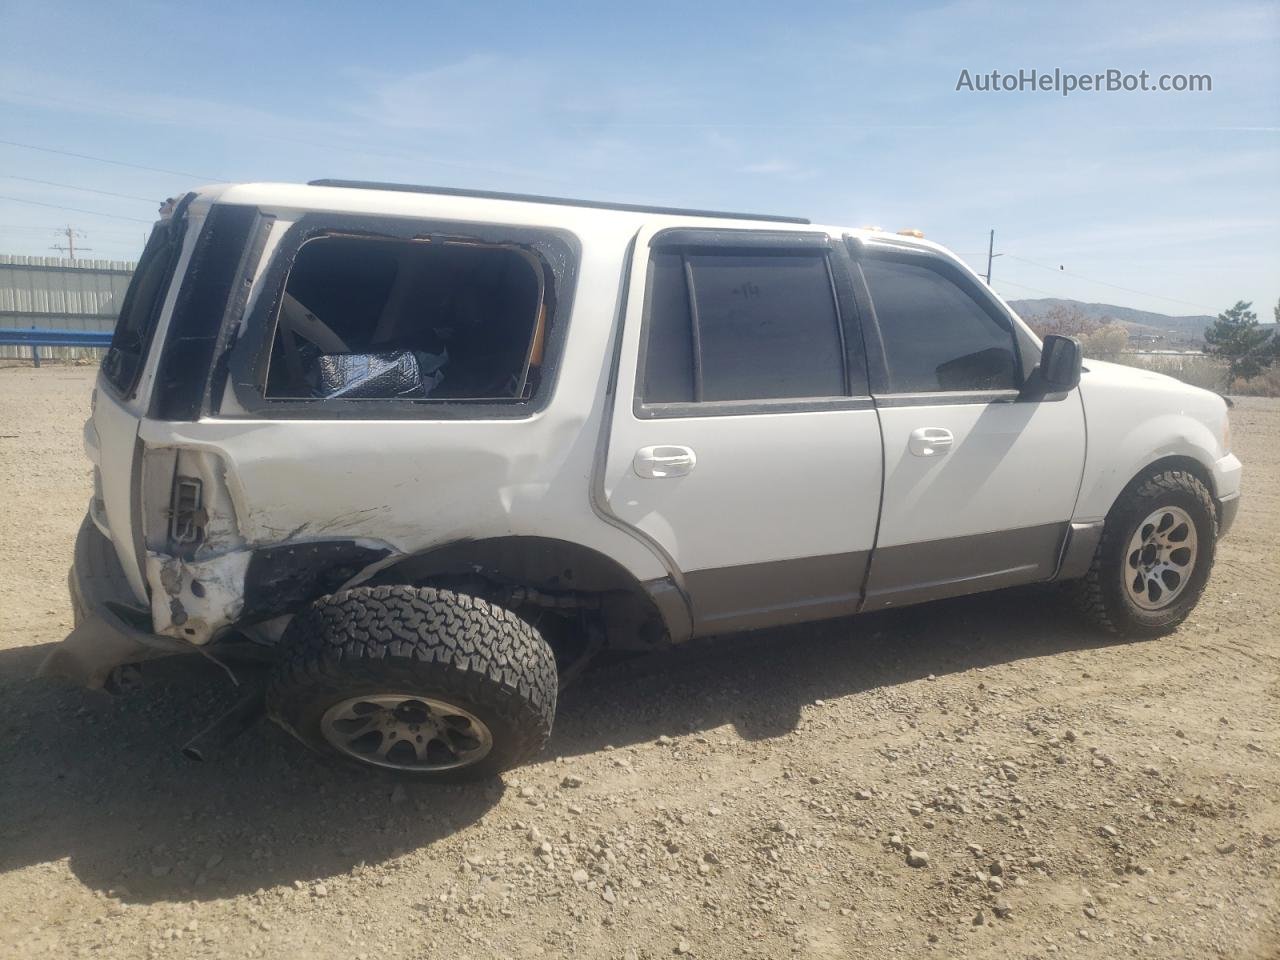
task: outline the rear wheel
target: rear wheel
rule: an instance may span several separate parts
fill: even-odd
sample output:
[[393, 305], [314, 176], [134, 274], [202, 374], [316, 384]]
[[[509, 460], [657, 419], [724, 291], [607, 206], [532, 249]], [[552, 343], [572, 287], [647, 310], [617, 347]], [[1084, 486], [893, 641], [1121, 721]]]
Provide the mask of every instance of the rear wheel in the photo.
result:
[[294, 618], [281, 641], [286, 653], [268, 689], [268, 709], [275, 720], [312, 748], [360, 765], [425, 780], [450, 781], [489, 777], [536, 755], [549, 736], [555, 711], [557, 682], [553, 653], [536, 629], [509, 611], [477, 598], [442, 589], [389, 586], [349, 590], [321, 599]]
[[1170, 632], [1187, 617], [1200, 599], [1214, 561], [1217, 532], [1216, 514], [1210, 492], [1196, 476], [1180, 469], [1155, 472], [1129, 485], [1108, 516], [1088, 574], [1076, 585], [1077, 599], [1088, 620], [1106, 632], [1135, 636], [1157, 636]]

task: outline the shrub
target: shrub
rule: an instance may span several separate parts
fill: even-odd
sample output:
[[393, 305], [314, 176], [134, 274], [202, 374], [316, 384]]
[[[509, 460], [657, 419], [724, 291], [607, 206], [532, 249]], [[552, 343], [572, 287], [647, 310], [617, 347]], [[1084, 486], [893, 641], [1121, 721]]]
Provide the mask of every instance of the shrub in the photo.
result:
[[1256, 377], [1228, 379], [1229, 365], [1224, 359], [1200, 354], [1143, 354], [1125, 353], [1116, 358], [1119, 363], [1171, 376], [1189, 384], [1222, 393], [1266, 397], [1280, 397], [1280, 367], [1271, 367]]

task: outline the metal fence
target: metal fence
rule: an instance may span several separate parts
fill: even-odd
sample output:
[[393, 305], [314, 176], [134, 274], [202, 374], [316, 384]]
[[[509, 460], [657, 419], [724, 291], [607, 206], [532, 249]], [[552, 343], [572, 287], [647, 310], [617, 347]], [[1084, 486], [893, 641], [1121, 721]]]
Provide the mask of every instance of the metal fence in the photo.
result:
[[[57, 339], [57, 331], [68, 331], [93, 334], [108, 334], [112, 330], [136, 263], [124, 261], [30, 257], [0, 254], [0, 358], [32, 358], [33, 352], [41, 358], [67, 360], [102, 357], [102, 348], [71, 343], [76, 341], [93, 342], [95, 337]], [[54, 336], [16, 341], [18, 331], [50, 331]]]

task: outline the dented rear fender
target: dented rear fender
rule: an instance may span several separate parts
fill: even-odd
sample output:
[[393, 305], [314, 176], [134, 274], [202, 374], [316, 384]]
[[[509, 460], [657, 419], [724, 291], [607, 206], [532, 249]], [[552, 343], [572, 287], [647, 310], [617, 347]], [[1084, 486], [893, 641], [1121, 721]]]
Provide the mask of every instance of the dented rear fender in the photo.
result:
[[173, 446], [149, 447], [144, 458], [143, 485], [146, 554], [144, 563], [154, 632], [202, 646], [230, 628], [244, 627], [291, 614], [309, 601], [358, 581], [396, 552], [385, 542], [356, 538], [305, 539], [305, 527], [275, 542], [252, 541], [243, 533], [244, 497], [233, 474], [216, 450]]

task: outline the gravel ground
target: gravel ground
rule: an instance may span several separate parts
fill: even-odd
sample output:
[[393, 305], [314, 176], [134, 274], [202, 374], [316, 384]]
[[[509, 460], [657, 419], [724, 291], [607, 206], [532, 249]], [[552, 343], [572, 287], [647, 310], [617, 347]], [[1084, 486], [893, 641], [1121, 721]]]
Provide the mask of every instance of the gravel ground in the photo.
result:
[[0, 368], [0, 685], [7, 707], [0, 725], [0, 956], [360, 958], [617, 957], [1280, 957], [1280, 646], [1280, 401], [1242, 400], [1233, 414], [1234, 441], [1247, 469], [1244, 505], [1199, 610], [1172, 638], [1117, 644], [1081, 629], [1049, 590], [1008, 592], [692, 647], [658, 658], [595, 669], [567, 694], [545, 758], [489, 785], [439, 790], [368, 777], [317, 761], [269, 723], [254, 727], [225, 758], [199, 766], [179, 758], [177, 747], [234, 698], [224, 675], [202, 661], [153, 664], [141, 692], [115, 699], [31, 678], [39, 661], [71, 626], [64, 576], [90, 486], [80, 438], [93, 371], [90, 367]]

